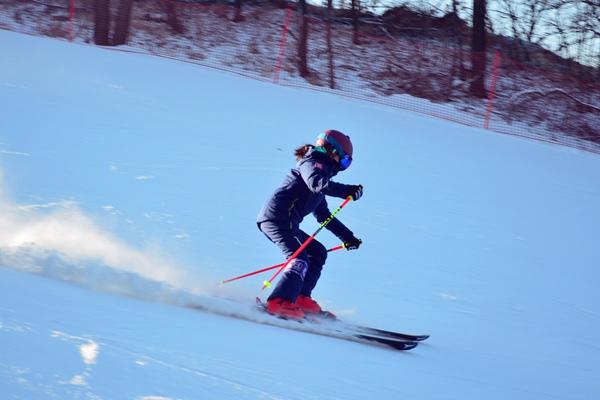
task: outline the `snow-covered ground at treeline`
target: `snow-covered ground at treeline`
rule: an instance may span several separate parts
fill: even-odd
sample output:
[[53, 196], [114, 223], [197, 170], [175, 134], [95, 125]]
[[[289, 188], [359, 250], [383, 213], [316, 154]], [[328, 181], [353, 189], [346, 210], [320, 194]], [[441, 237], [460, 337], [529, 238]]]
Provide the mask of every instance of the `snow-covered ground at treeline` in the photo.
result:
[[[600, 296], [599, 292], [600, 156], [567, 148], [499, 135], [372, 104], [303, 89], [283, 87], [180, 62], [0, 31], [0, 391], [2, 399], [121, 399], [144, 400], [207, 399], [429, 399], [592, 399], [600, 396]], [[353, 166], [338, 176], [338, 181], [365, 185], [365, 197], [346, 206], [339, 216], [365, 243], [358, 251], [332, 253], [314, 297], [348, 321], [433, 336], [413, 351], [398, 352], [182, 308], [191, 302], [221, 312], [253, 304], [265, 275], [218, 287], [220, 280], [283, 261], [277, 249], [256, 229], [254, 217], [293, 162], [292, 150], [328, 128], [341, 129], [351, 135], [356, 148]], [[318, 238], [329, 247], [339, 242], [326, 230]], [[311, 233], [318, 225], [307, 220], [303, 227]]]

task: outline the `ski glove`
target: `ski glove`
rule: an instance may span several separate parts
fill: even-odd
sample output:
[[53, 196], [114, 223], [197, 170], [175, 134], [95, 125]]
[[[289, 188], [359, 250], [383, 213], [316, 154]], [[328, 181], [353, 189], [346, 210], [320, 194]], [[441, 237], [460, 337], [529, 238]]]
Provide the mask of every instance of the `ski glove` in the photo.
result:
[[347, 241], [344, 242], [344, 247], [349, 251], [358, 249], [361, 244], [362, 244], [362, 240], [357, 238], [353, 236], [352, 238]]
[[351, 185], [350, 188], [348, 195], [352, 197], [353, 201], [356, 201], [362, 197], [363, 191], [363, 186], [361, 185]]

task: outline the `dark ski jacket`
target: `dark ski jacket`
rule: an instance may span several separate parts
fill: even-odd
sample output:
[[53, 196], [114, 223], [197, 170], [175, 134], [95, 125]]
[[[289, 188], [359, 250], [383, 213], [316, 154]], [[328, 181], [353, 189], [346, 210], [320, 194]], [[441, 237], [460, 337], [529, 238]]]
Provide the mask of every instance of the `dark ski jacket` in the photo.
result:
[[[291, 229], [297, 229], [305, 216], [312, 213], [320, 224], [331, 215], [325, 196], [330, 196], [345, 199], [351, 192], [352, 186], [335, 182], [331, 180], [339, 171], [337, 163], [324, 153], [311, 149], [305, 155], [287, 175], [282, 183], [275, 191], [259, 213], [257, 220], [258, 224], [267, 221], [271, 221], [289, 225]], [[345, 242], [351, 239], [354, 235], [345, 225], [335, 218], [325, 227], [341, 240]]]

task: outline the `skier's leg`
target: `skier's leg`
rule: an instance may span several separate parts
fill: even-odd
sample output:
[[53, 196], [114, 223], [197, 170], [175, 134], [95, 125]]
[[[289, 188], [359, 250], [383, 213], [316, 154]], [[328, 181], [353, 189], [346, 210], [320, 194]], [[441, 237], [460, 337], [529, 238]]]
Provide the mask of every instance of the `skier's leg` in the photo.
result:
[[[285, 299], [293, 303], [303, 287], [306, 274], [308, 269], [307, 254], [305, 250], [292, 260], [282, 273], [278, 283], [269, 297], [268, 300], [279, 298]], [[287, 260], [301, 245], [305, 238], [306, 234], [297, 228], [287, 226], [270, 221], [266, 221], [259, 225], [260, 230], [274, 243], [278, 246]]]
[[311, 294], [317, 283], [321, 275], [321, 272], [327, 258], [327, 249], [320, 242], [313, 240], [307, 247], [305, 251], [308, 257], [308, 268], [303, 286], [300, 292], [303, 296], [311, 297]]

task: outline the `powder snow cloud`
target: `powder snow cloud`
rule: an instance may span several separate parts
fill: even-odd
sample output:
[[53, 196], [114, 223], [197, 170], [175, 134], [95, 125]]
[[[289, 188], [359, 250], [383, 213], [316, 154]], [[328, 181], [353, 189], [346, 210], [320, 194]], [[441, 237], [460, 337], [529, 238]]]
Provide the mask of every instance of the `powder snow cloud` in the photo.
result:
[[85, 214], [75, 201], [63, 200], [37, 204], [18, 204], [10, 200], [6, 194], [2, 171], [0, 168], [0, 252], [5, 256], [18, 253], [22, 254], [26, 250], [36, 253], [38, 258], [41, 254], [49, 254], [58, 255], [71, 263], [98, 262], [114, 269], [136, 274], [148, 279], [179, 287], [186, 281], [186, 274], [182, 268], [168, 261], [158, 250], [150, 248], [141, 249], [135, 248], [113, 234], [100, 227], [92, 218]]

